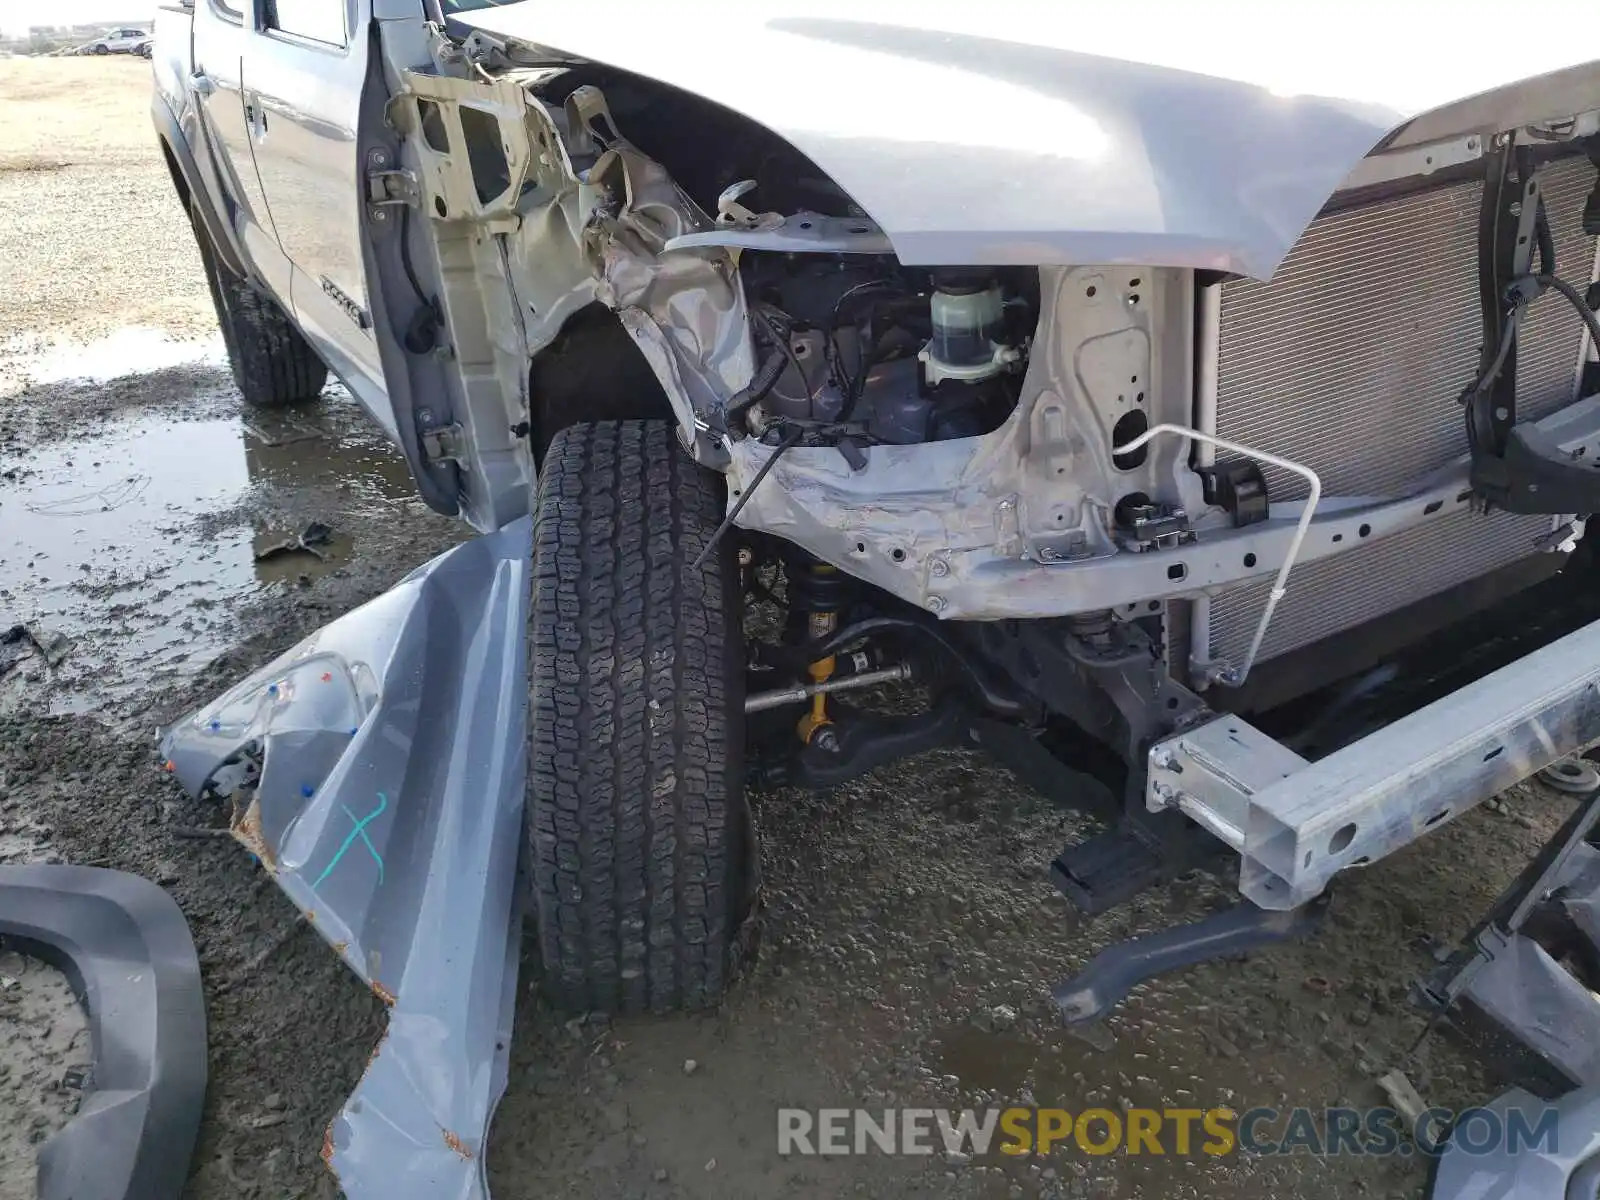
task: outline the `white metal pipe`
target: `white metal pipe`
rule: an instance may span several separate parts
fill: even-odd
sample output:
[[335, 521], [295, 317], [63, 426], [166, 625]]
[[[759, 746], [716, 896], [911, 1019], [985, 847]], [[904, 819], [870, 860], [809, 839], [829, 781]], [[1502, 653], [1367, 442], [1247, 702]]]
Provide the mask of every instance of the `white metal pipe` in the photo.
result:
[[1113, 448], [1113, 454], [1120, 456], [1130, 454], [1158, 436], [1165, 435], [1180, 436], [1261, 461], [1298, 475], [1307, 480], [1310, 489], [1304, 508], [1277, 575], [1243, 663], [1235, 667], [1214, 663], [1207, 673], [1217, 682], [1236, 688], [1244, 683], [1254, 662], [1278, 604], [1286, 593], [1286, 581], [1302, 545], [1321, 495], [1321, 481], [1315, 471], [1299, 463], [1185, 426], [1163, 423], [1152, 427], [1129, 442]]

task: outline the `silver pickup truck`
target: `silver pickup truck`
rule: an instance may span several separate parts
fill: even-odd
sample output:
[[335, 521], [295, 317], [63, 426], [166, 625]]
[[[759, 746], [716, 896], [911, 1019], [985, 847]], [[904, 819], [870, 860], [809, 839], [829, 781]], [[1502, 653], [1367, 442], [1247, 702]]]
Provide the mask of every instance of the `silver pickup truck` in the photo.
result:
[[[195, 0], [157, 21], [155, 119], [179, 197], [192, 218], [240, 390], [250, 404], [286, 406], [316, 397], [331, 370], [397, 441], [428, 504], [493, 535], [531, 515], [526, 792], [527, 861], [547, 993], [577, 1010], [653, 1010], [715, 1003], [747, 949], [758, 875], [745, 792], [751, 781], [825, 788], [938, 745], [986, 746], [1038, 787], [1103, 815], [1106, 832], [1061, 853], [1055, 882], [1093, 912], [1199, 862], [1235, 861], [1243, 902], [1224, 929], [1182, 930], [1113, 964], [1122, 984], [1063, 989], [1062, 1012], [1083, 1017], [1143, 972], [1292, 931], [1340, 871], [1371, 864], [1600, 737], [1600, 614], [1585, 519], [1600, 508], [1599, 70], [1589, 8], [1541, 5], [1541, 37], [1508, 37], [1398, 6], [1313, 20], [1281, 5], [744, 3], [623, 15], [615, 6], [397, 0]], [[299, 811], [251, 831], [281, 850]]]

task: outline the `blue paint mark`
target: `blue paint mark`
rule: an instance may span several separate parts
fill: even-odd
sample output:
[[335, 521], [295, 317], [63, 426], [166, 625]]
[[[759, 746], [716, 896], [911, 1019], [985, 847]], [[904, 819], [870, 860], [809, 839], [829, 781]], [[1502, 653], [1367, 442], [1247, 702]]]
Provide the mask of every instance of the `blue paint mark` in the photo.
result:
[[314, 788], [311, 785], [307, 784], [301, 787], [300, 792], [303, 798], [309, 798], [313, 796], [314, 792]]
[[214, 732], [220, 730], [221, 726], [220, 720], [214, 719], [209, 722], [209, 729]]
[[331, 860], [311, 886], [315, 889], [326, 879], [358, 837], [365, 845], [377, 866], [379, 884], [383, 882], [383, 863], [381, 857], [365, 831], [367, 825], [387, 809], [386, 793], [378, 792], [379, 805], [370, 813], [359, 819], [345, 806], [340, 806], [353, 823], [354, 827]]
[[279, 690], [278, 685], [276, 683], [269, 685], [267, 690], [269, 695], [276, 696]]

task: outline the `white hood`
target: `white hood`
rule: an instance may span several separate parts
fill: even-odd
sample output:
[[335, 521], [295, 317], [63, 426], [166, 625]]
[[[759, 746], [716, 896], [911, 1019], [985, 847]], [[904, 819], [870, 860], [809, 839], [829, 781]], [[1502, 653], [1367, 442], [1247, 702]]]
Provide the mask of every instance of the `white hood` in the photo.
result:
[[[775, 3], [576, 6], [527, 0], [462, 16], [488, 31], [656, 79], [732, 108], [785, 137], [842, 186], [885, 230], [907, 264], [1120, 262], [1221, 269], [1266, 279], [1356, 162], [1423, 113], [1437, 112], [1436, 133], [1480, 131], [1507, 114], [1523, 122], [1600, 107], [1600, 61], [1593, 58], [1599, 19], [1592, 4], [1551, 0], [1518, 10], [1514, 25], [1499, 30], [1459, 9], [1390, 2], [1308, 6], [1250, 0], [1129, 0], [1094, 8], [1045, 0], [990, 0], [984, 3]], [[1462, 99], [1508, 89], [1469, 105]]]

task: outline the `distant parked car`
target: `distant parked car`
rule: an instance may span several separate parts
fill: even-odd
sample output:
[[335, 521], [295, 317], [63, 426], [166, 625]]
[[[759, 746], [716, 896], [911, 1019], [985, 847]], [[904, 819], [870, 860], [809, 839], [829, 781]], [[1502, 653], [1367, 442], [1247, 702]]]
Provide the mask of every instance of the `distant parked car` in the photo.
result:
[[98, 55], [117, 53], [137, 54], [147, 58], [151, 56], [152, 38], [148, 31], [135, 28], [124, 28], [111, 31], [102, 37], [88, 43], [80, 49], [79, 53]]

